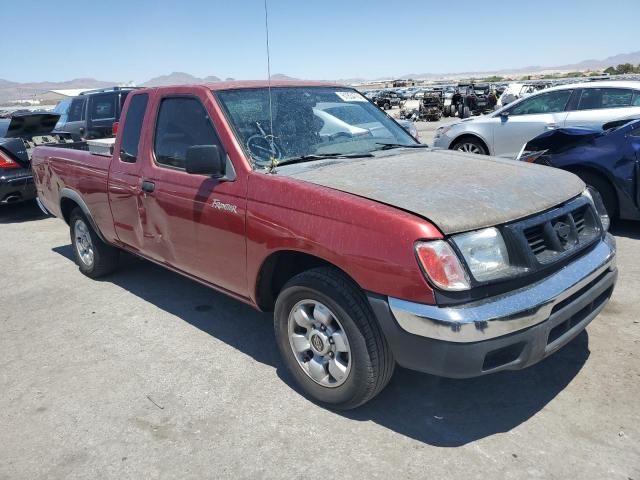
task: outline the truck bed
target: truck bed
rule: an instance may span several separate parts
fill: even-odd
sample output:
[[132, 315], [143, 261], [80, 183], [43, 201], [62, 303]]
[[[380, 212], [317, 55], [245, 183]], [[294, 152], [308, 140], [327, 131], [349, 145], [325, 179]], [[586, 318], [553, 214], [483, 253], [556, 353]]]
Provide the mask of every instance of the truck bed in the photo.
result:
[[32, 168], [38, 190], [38, 196], [45, 207], [53, 214], [62, 217], [66, 213], [61, 211], [60, 199], [62, 190], [67, 189], [80, 195], [97, 223], [105, 225], [112, 225], [112, 218], [108, 202], [108, 171], [111, 157], [95, 154], [85, 150], [77, 149], [78, 144], [69, 144], [62, 146], [43, 146], [34, 148], [32, 158]]

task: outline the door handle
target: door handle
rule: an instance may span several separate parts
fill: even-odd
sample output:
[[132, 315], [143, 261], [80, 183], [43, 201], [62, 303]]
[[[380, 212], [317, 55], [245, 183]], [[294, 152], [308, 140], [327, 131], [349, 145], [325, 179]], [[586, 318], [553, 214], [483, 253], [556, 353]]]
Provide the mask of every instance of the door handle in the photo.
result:
[[141, 188], [144, 193], [152, 193], [155, 189], [155, 183], [151, 181], [144, 180], [142, 183], [142, 187]]

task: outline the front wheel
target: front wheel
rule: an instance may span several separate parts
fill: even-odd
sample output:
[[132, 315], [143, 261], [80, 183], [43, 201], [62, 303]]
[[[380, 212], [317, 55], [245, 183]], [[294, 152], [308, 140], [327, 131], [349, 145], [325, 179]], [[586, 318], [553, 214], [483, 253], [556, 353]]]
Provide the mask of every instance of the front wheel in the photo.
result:
[[463, 139], [455, 143], [451, 149], [468, 153], [479, 154], [484, 155], [488, 155], [486, 148], [480, 141], [474, 138], [463, 138]]
[[389, 381], [393, 373], [395, 365], [390, 349], [361, 290], [349, 279], [340, 272], [330, 268], [317, 268], [297, 275], [286, 284], [277, 298], [274, 319], [276, 339], [284, 364], [304, 393], [319, 404], [330, 408], [346, 410], [362, 405], [379, 393]]

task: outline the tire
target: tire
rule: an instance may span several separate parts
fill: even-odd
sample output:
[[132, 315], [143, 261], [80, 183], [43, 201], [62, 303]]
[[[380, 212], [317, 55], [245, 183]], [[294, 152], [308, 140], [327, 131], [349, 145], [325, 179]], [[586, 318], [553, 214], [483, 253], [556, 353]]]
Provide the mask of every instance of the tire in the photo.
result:
[[[276, 301], [274, 319], [275, 337], [285, 366], [305, 395], [322, 406], [338, 410], [352, 409], [364, 404], [378, 394], [389, 383], [396, 365], [393, 356], [363, 292], [347, 276], [332, 268], [323, 267], [310, 270], [296, 275], [284, 286]], [[335, 349], [323, 356], [321, 346]], [[341, 367], [332, 369], [332, 363]], [[340, 374], [334, 375], [337, 370]]]
[[386, 110], [387, 110], [391, 109], [391, 105], [389, 103], [385, 103], [384, 108]]
[[618, 200], [615, 191], [609, 182], [600, 175], [590, 172], [577, 172], [576, 174], [584, 181], [587, 186], [593, 188], [599, 193], [610, 220], [612, 221], [617, 217], [618, 211]]
[[119, 250], [106, 244], [98, 236], [80, 208], [76, 208], [71, 212], [70, 219], [70, 233], [73, 252], [75, 261], [82, 273], [91, 278], [98, 278], [112, 272], [117, 268], [119, 261]]
[[467, 137], [457, 141], [451, 148], [453, 150], [482, 155], [488, 155], [488, 151], [481, 141], [475, 138], [471, 137]]
[[471, 111], [469, 107], [465, 106], [462, 109], [462, 113], [461, 118], [469, 118], [471, 115]]

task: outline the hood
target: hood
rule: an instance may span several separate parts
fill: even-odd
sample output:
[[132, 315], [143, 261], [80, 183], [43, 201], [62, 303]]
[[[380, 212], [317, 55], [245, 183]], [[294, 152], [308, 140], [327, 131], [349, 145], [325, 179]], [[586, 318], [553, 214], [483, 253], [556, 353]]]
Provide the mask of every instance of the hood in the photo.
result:
[[53, 130], [61, 114], [45, 112], [38, 113], [26, 112], [12, 115], [9, 119], [0, 120], [0, 137], [11, 138], [27, 138], [33, 136], [50, 134]]
[[[404, 150], [391, 155], [365, 159], [331, 163], [302, 170], [295, 169], [289, 176], [369, 199], [414, 213], [431, 221], [446, 235], [502, 224], [547, 210], [580, 194], [585, 188], [584, 183], [577, 177], [567, 172], [538, 165], [446, 150]], [[278, 174], [287, 174], [284, 167]]]
[[532, 151], [547, 150], [554, 152], [571, 148], [579, 144], [588, 142], [597, 137], [602, 135], [602, 131], [588, 128], [578, 127], [571, 128], [561, 128], [548, 131], [541, 134], [526, 144], [525, 151]]

